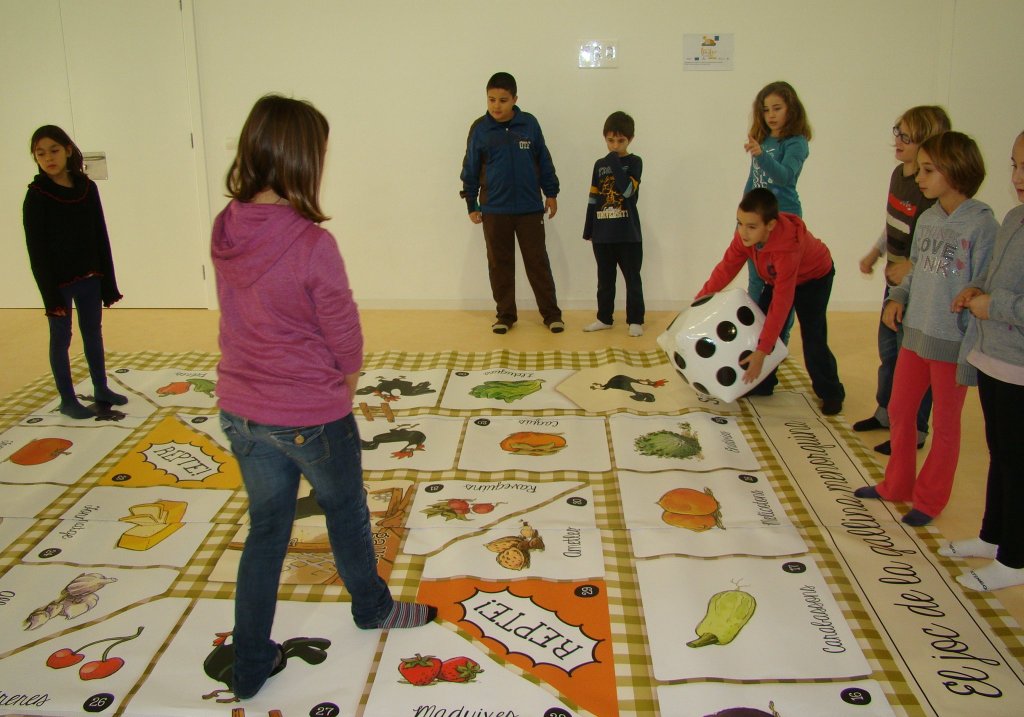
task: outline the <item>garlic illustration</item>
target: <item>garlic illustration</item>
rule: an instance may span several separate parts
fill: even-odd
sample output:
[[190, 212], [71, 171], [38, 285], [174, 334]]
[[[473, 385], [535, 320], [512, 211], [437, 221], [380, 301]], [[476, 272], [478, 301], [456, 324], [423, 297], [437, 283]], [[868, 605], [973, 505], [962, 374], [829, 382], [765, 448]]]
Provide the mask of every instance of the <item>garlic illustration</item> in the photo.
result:
[[57, 598], [49, 603], [32, 611], [24, 621], [23, 626], [25, 630], [33, 630], [43, 625], [52, 618], [62, 616], [69, 620], [73, 619], [89, 611], [98, 604], [99, 598], [96, 592], [107, 584], [117, 582], [117, 578], [109, 578], [97, 573], [82, 573], [66, 585], [61, 591]]

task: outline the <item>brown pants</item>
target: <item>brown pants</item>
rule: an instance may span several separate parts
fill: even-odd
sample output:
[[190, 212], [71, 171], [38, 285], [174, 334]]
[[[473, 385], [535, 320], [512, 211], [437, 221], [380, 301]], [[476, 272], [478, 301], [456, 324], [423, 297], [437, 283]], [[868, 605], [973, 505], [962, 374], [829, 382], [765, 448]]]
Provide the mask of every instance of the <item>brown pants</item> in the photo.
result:
[[496, 308], [496, 320], [510, 326], [518, 320], [515, 296], [515, 245], [517, 237], [525, 270], [545, 325], [561, 320], [561, 312], [557, 304], [555, 287], [545, 243], [544, 214], [540, 212], [528, 214], [483, 214], [483, 228], [487, 249], [489, 277]]

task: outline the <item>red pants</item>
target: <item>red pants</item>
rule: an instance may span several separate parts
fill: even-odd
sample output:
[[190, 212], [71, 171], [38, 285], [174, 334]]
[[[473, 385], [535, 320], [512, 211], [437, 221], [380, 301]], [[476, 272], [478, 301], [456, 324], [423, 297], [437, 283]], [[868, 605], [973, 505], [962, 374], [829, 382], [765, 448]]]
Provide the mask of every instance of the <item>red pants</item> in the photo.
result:
[[[889, 405], [891, 453], [883, 482], [878, 485], [878, 492], [885, 500], [911, 502], [913, 507], [931, 517], [937, 517], [948, 502], [960, 452], [961, 414], [968, 387], [958, 385], [955, 380], [957, 367], [955, 363], [925, 359], [909, 349], [901, 348], [896, 363], [893, 388]], [[917, 437], [916, 415], [922, 399], [930, 385], [933, 397], [933, 422], [932, 443], [920, 472], [916, 471]]]

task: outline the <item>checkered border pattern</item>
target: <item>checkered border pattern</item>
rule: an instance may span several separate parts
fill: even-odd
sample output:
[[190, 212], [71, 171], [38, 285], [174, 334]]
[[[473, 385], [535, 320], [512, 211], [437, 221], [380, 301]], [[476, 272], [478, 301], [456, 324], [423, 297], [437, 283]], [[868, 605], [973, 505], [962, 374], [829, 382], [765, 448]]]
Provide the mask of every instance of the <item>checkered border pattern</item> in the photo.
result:
[[[565, 471], [542, 475], [513, 471], [488, 473], [454, 470], [426, 474], [410, 470], [366, 471], [365, 480], [408, 479], [418, 482], [445, 480], [496, 480], [585, 481], [591, 485], [603, 544], [616, 676], [622, 716], [658, 714], [657, 689], [643, 618], [643, 609], [629, 534], [625, 527], [614, 466], [608, 473]], [[871, 676], [881, 684], [896, 712], [911, 716], [924, 715], [908, 683], [873, 624], [842, 567], [748, 412], [738, 417], [747, 440], [793, 524], [800, 530], [873, 670]], [[582, 369], [617, 363], [650, 368], [667, 363], [661, 351], [631, 352], [610, 348], [603, 351], [520, 353], [501, 350], [487, 353], [446, 352], [432, 353], [378, 352], [365, 356], [364, 371], [384, 368], [411, 371], [443, 368], [471, 371], [499, 367], [523, 370]], [[239, 489], [216, 516], [207, 537], [167, 593], [174, 597], [232, 599], [234, 584], [209, 582], [209, 576], [245, 514], [245, 493]], [[0, 554], [0, 573], [5, 573], [52, 530], [60, 516], [78, 500], [162, 419], [183, 409], [160, 409], [37, 517], [35, 524]], [[108, 354], [108, 368], [209, 370], [215, 368], [217, 355], [200, 353], [166, 354], [143, 352]], [[976, 592], [964, 595], [1014, 657], [1024, 662], [1024, 634], [996, 599]], [[43, 376], [0, 402], [0, 429], [7, 429], [54, 398], [54, 391], [48, 376]], [[424, 561], [422, 557], [398, 553], [389, 583], [398, 599], [412, 600], [416, 597]], [[300, 601], [331, 601], [348, 599], [343, 588], [334, 586], [282, 585], [281, 599]], [[843, 423], [832, 419], [832, 430], [844, 439], [852, 454], [879, 481], [883, 474], [869, 451]], [[793, 362], [785, 362], [779, 369], [780, 387], [813, 396], [807, 374]], [[395, 412], [409, 416], [427, 414], [469, 417], [496, 412], [421, 408]], [[932, 526], [918, 535], [927, 550], [935, 552], [941, 536]], [[537, 415], [585, 415], [583, 411], [533, 411]], [[81, 355], [71, 364], [78, 377], [87, 372]], [[372, 683], [370, 679], [363, 696], [364, 705]], [[383, 639], [376, 659], [383, 651]]]

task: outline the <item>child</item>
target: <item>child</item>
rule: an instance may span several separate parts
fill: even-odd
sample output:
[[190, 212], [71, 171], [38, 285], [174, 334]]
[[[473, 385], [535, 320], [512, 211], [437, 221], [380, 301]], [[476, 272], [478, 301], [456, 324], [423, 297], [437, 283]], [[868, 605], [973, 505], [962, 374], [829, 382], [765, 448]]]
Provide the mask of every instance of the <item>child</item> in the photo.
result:
[[[828, 346], [826, 313], [835, 271], [830, 253], [826, 245], [810, 233], [800, 218], [792, 214], [780, 213], [775, 195], [767, 189], [759, 188], [746, 193], [738, 208], [736, 233], [724, 256], [700, 291], [698, 297], [721, 291], [732, 281], [748, 259], [755, 262], [757, 271], [766, 284], [759, 303], [766, 316], [756, 350], [739, 364], [747, 368], [741, 379], [746, 383], [753, 383], [760, 375], [765, 357], [773, 350], [787, 316], [794, 307], [800, 321], [805, 365], [817, 396], [824, 400], [820, 408], [825, 416], [841, 413], [845, 390], [839, 379], [836, 360]], [[750, 393], [769, 396], [778, 382], [774, 371]]]
[[[744, 190], [744, 194], [755, 188], [768, 188], [777, 197], [780, 211], [802, 217], [802, 208], [796, 187], [803, 165], [809, 154], [809, 142], [812, 132], [803, 106], [794, 88], [787, 82], [775, 81], [762, 88], [753, 102], [751, 127], [744, 148], [751, 156], [750, 172]], [[765, 285], [751, 260], [748, 264], [748, 293], [757, 302]], [[788, 316], [780, 334], [786, 344], [793, 324], [793, 312]]]
[[643, 258], [641, 229], [637, 210], [638, 190], [643, 167], [641, 158], [627, 152], [634, 135], [634, 120], [626, 113], [619, 111], [611, 114], [605, 122], [603, 132], [610, 153], [597, 161], [594, 166], [583, 235], [584, 240], [591, 240], [598, 271], [597, 320], [583, 329], [588, 332], [612, 328], [616, 286], [616, 268], [621, 269], [626, 287], [626, 318], [629, 336], [642, 337], [645, 309], [640, 272]]
[[[915, 229], [910, 256], [912, 269], [897, 287], [892, 287], [881, 319], [894, 332], [902, 323], [903, 339], [897, 360], [889, 409], [892, 452], [881, 484], [856, 489], [857, 497], [912, 502], [912, 509], [901, 518], [910, 526], [925, 526], [938, 516], [948, 502], [960, 450], [960, 416], [968, 385], [977, 383], [974, 367], [957, 361], [968, 316], [961, 310], [950, 312], [954, 298], [972, 281], [984, 273], [998, 226], [990, 207], [972, 198], [985, 178], [984, 164], [976, 143], [963, 133], [948, 131], [925, 140], [918, 151], [918, 184], [924, 196], [937, 202], [920, 216]], [[916, 412], [929, 385], [934, 399], [934, 438], [924, 464], [916, 476]]]
[[97, 186], [83, 171], [83, 154], [63, 129], [48, 124], [36, 130], [31, 139], [30, 150], [40, 171], [29, 186], [23, 205], [23, 221], [31, 268], [41, 295], [50, 330], [49, 357], [52, 373], [60, 399], [60, 413], [75, 419], [91, 418], [96, 414], [80, 402], [75, 392], [69, 358], [72, 304], [77, 308], [79, 328], [93, 385], [93, 399], [102, 406], [125, 405], [128, 398], [108, 388], [102, 332], [102, 307], [109, 307], [122, 298], [117, 286], [108, 234]]
[[318, 224], [327, 218], [320, 209], [318, 196], [328, 138], [328, 120], [309, 103], [270, 94], [257, 101], [243, 127], [226, 188], [233, 200], [216, 218], [211, 239], [221, 313], [218, 393], [222, 425], [240, 466], [249, 501], [250, 530], [239, 562], [235, 605], [233, 691], [242, 699], [254, 696], [268, 677], [284, 668], [285, 654], [270, 638], [279, 579], [295, 513], [300, 473], [309, 481], [324, 515], [337, 570], [352, 598], [352, 616], [361, 629], [416, 627], [435, 619], [436, 609], [423, 605], [395, 602], [377, 571], [362, 477], [360, 440], [352, 411], [352, 398], [360, 371], [363, 344], [359, 317], [335, 239]]
[[[886, 211], [886, 226], [876, 243], [860, 261], [861, 273], [872, 274], [874, 265], [882, 255], [886, 255], [884, 305], [891, 287], [898, 286], [911, 268], [909, 258], [911, 242], [918, 217], [934, 203], [934, 199], [925, 198], [916, 182], [917, 156], [919, 144], [931, 136], [950, 130], [950, 120], [944, 109], [937, 106], [918, 106], [907, 110], [897, 121], [892, 130], [895, 141], [895, 154], [900, 163], [891, 173]], [[876, 393], [877, 407], [873, 416], [853, 423], [853, 430], [859, 432], [889, 427], [888, 408], [896, 359], [901, 344], [902, 334], [889, 329], [880, 319], [877, 338], [880, 363]], [[931, 409], [931, 391], [925, 394], [917, 415], [917, 449], [923, 448], [928, 432], [928, 420]], [[889, 440], [874, 447], [877, 452], [888, 455], [892, 452]]]
[[[504, 71], [493, 75], [486, 84], [487, 112], [470, 126], [461, 176], [463, 189], [460, 195], [466, 200], [471, 223], [483, 225], [492, 295], [496, 303], [496, 320], [492, 327], [493, 333], [506, 334], [518, 319], [515, 295], [515, 244], [518, 239], [525, 270], [545, 324], [553, 334], [565, 331], [545, 243], [544, 212], [552, 219], [557, 211], [558, 178], [537, 119], [516, 107], [517, 89], [515, 78]], [[541, 191], [547, 199], [541, 202]]]
[[[985, 510], [978, 538], [956, 541], [938, 550], [941, 555], [958, 558], [973, 557], [987, 558], [992, 561], [983, 567], [966, 571], [956, 579], [970, 589], [986, 591], [1024, 584], [1024, 522], [1020, 519], [1024, 505], [1024, 454], [1020, 449], [1020, 426], [1024, 424], [1024, 260], [1024, 204], [1020, 204], [1006, 215], [995, 241], [991, 262], [986, 272], [973, 281], [954, 299], [953, 311], [967, 308], [974, 318], [970, 323], [961, 350], [967, 361], [978, 369], [978, 386], [990, 456]], [[1015, 139], [1012, 151], [1012, 181], [1019, 201], [1024, 203], [1024, 132]]]

